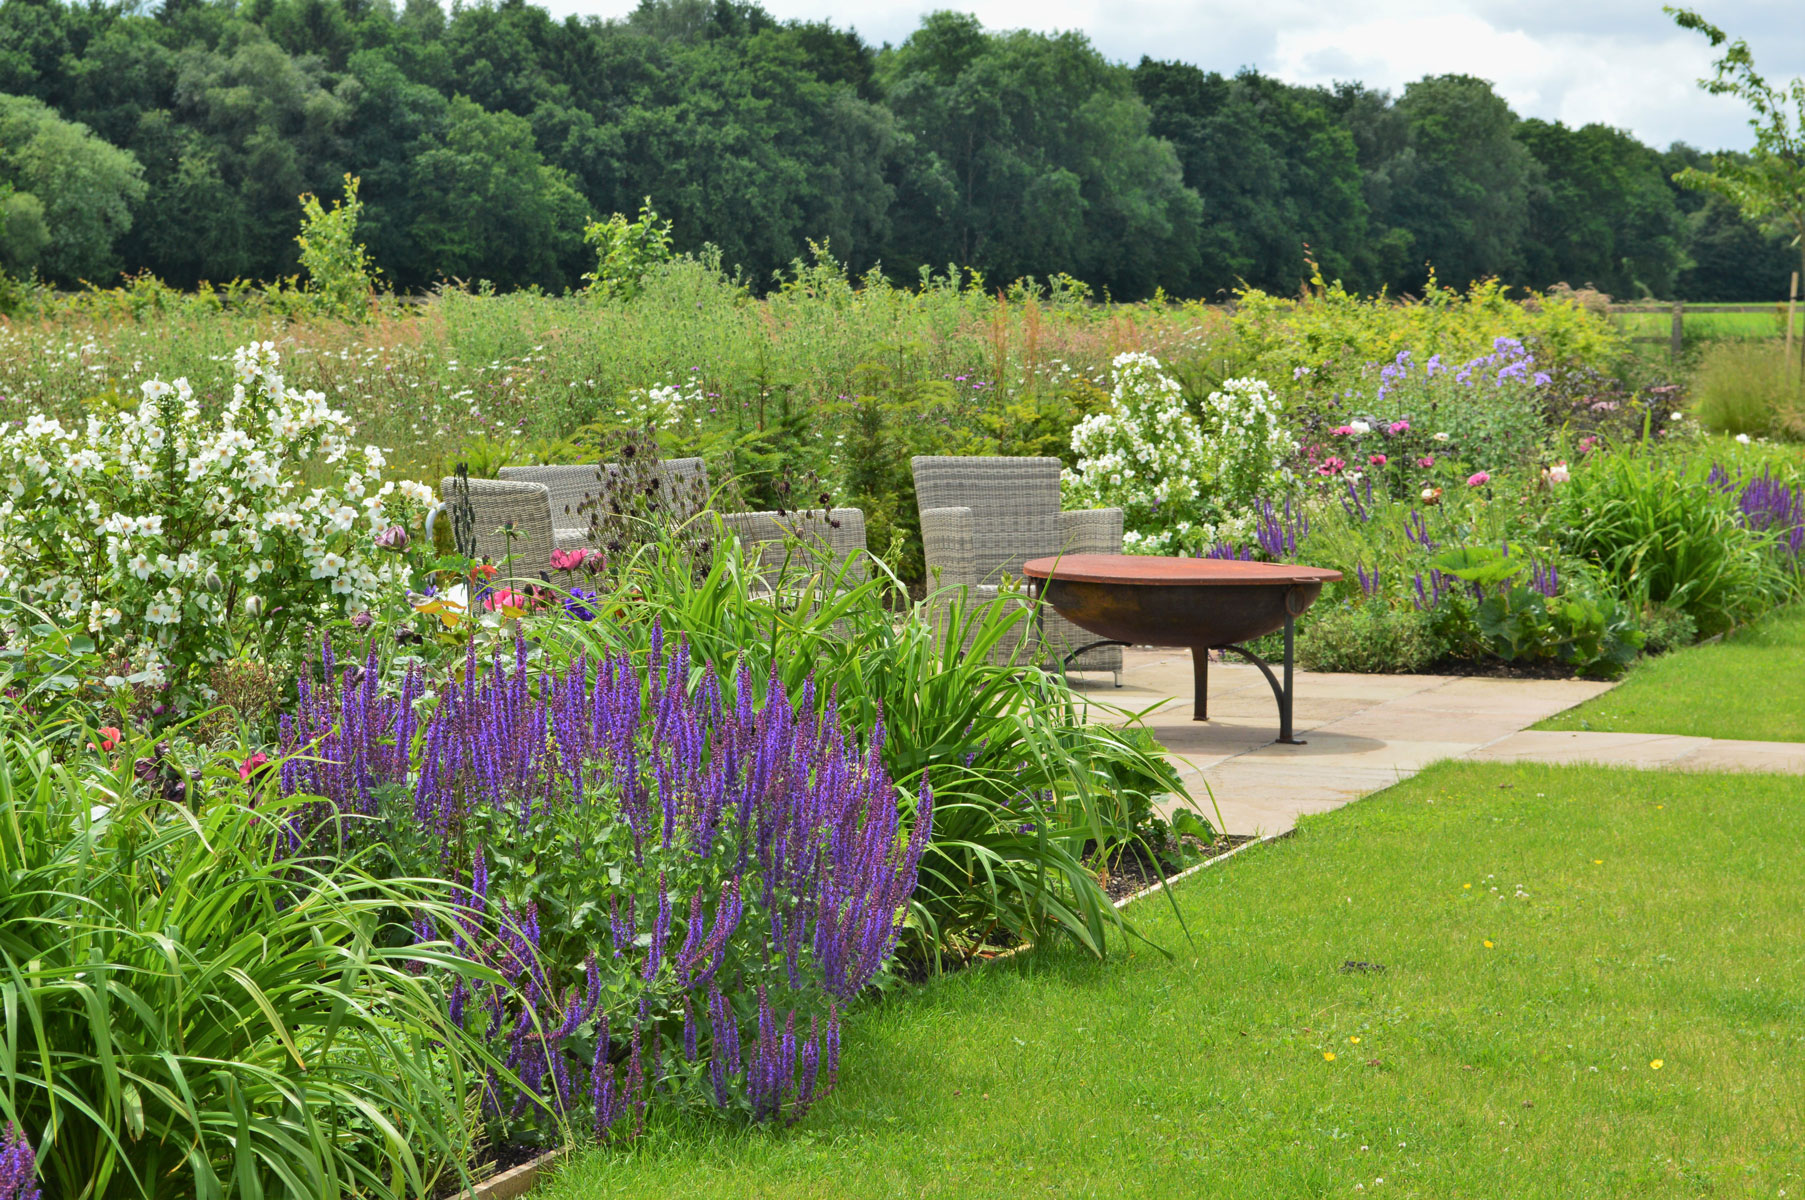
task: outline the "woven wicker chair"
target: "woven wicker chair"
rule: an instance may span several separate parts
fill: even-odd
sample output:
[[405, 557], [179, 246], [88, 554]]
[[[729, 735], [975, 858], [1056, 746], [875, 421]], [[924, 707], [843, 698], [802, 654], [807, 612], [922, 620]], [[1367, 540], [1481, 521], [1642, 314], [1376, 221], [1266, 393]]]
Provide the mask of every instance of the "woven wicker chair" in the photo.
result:
[[[1060, 511], [1061, 462], [1054, 458], [922, 456], [912, 459], [930, 586], [967, 588], [974, 601], [990, 599], [1005, 580], [1019, 579], [1025, 560], [1057, 554], [1121, 553], [1124, 517], [1118, 508], [1065, 512]], [[1019, 648], [1051, 665], [1060, 662], [1075, 649], [1098, 639], [1043, 605], [1038, 629], [1024, 622], [1024, 638], [1035, 638], [1040, 644]], [[1070, 669], [1112, 671], [1119, 686], [1123, 660], [1120, 646], [1087, 649], [1071, 662]], [[1005, 659], [1019, 650], [1013, 639], [1005, 639], [992, 654]]]
[[[554, 541], [548, 488], [538, 483], [472, 478], [467, 480], [476, 558], [502, 567], [502, 578], [523, 581], [539, 581], [547, 577]], [[460, 479], [452, 475], [441, 480], [441, 504], [428, 515], [427, 536], [429, 544], [436, 521], [453, 519], [448, 510], [457, 495]]]
[[783, 565], [786, 543], [793, 537], [821, 546], [832, 553], [836, 571], [843, 563], [848, 567], [845, 577], [848, 581], [861, 581], [868, 577], [866, 524], [863, 512], [856, 508], [836, 508], [830, 511], [818, 509], [786, 513], [758, 512], [724, 513], [719, 516], [726, 531], [737, 538], [748, 552], [754, 554], [760, 571], [780, 569]]
[[[579, 465], [503, 466], [498, 473], [503, 480], [539, 483], [547, 487], [555, 531], [556, 548], [565, 549], [587, 546], [592, 517], [582, 506], [585, 501], [596, 499], [601, 494], [603, 473], [619, 471], [618, 464], [591, 464]], [[676, 519], [680, 522], [693, 516], [698, 509], [688, 504], [687, 498], [692, 483], [707, 502], [707, 478], [704, 459], [696, 457], [664, 460], [659, 464], [662, 483], [674, 495], [684, 498]]]

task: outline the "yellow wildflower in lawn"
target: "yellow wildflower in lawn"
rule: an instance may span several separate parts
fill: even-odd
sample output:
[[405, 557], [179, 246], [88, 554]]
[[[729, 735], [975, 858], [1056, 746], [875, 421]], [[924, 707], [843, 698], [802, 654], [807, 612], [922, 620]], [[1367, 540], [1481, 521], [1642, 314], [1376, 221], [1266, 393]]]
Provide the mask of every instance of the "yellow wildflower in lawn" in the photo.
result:
[[1323, 1057], [1325, 1062], [1332, 1062], [1336, 1060], [1336, 1055], [1330, 1051], [1323, 1052]]
[[1489, 949], [1494, 948], [1494, 943], [1489, 940], [1485, 940], [1483, 943], [1484, 948]]
[[1348, 1040], [1351, 1044], [1356, 1044], [1360, 1043], [1361, 1039], [1358, 1035], [1350, 1036]]
[[1463, 889], [1470, 890], [1472, 886], [1471, 882], [1463, 884]]
[[1658, 1070], [1662, 1068], [1664, 1064], [1664, 1060], [1658, 1058], [1651, 1061], [1650, 1064], [1651, 1069]]

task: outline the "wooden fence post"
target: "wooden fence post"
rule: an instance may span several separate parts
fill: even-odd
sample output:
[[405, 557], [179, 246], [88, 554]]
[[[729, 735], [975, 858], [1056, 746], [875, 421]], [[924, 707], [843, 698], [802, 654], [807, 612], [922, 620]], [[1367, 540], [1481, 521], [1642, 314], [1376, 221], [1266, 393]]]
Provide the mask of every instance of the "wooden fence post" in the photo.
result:
[[1796, 270], [1792, 272], [1786, 320], [1785, 357], [1789, 369], [1792, 362], [1792, 351], [1794, 339], [1794, 328], [1796, 307], [1800, 280], [1800, 273]]
[[1670, 338], [1670, 360], [1677, 365], [1682, 357], [1683, 347], [1683, 302], [1675, 301], [1673, 305]]

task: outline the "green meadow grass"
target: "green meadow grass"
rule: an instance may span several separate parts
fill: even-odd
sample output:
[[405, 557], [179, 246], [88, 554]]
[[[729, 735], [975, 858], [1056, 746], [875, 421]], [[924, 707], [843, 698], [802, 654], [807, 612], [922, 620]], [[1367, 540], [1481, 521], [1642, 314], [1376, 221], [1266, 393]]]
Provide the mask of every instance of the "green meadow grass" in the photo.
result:
[[[1773, 1196], [1805, 1187], [1805, 984], [1805, 906], [1797, 901], [1799, 781], [1790, 777], [1666, 775], [1587, 768], [1449, 763], [1329, 815], [1305, 819], [1294, 838], [1248, 852], [1175, 888], [1188, 939], [1164, 899], [1142, 901], [1138, 919], [1173, 958], [1142, 948], [1101, 963], [1053, 947], [894, 993], [850, 1020], [840, 1091], [790, 1130], [734, 1130], [705, 1115], [653, 1127], [635, 1146], [579, 1154], [542, 1195], [548, 1200], [625, 1196], [806, 1197], [1228, 1196], [1571, 1197]], [[1384, 965], [1384, 971], [1344, 970], [1349, 961]]]
[[1805, 606], [1791, 605], [1719, 641], [1637, 661], [1617, 689], [1538, 724], [1537, 729], [1654, 733], [1755, 740], [1805, 742]]
[[[1689, 342], [1728, 338], [1784, 337], [1786, 303], [1780, 302], [1765, 312], [1714, 312], [1711, 305], [1686, 304], [1683, 319], [1683, 337]], [[1629, 336], [1667, 337], [1671, 329], [1671, 315], [1667, 312], [1618, 314], [1615, 319]], [[1801, 304], [1794, 318], [1795, 334], [1805, 330], [1805, 304]]]

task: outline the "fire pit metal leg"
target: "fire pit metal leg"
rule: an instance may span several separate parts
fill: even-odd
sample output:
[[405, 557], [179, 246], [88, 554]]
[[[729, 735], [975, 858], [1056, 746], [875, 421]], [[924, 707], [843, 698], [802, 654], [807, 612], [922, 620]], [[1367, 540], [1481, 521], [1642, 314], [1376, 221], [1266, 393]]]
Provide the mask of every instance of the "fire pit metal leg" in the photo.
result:
[[[1294, 633], [1293, 619], [1287, 614], [1284, 627], [1284, 659], [1282, 666], [1284, 681], [1282, 685], [1267, 662], [1243, 646], [1229, 645], [1221, 648], [1226, 651], [1234, 651], [1260, 669], [1273, 691], [1279, 712], [1279, 735], [1276, 741], [1280, 744], [1301, 745], [1307, 743], [1294, 737], [1293, 722], [1293, 667]], [[1199, 662], [1207, 662], [1207, 651], [1193, 652]], [[1202, 693], [1199, 689], [1199, 707], [1201, 711]], [[1202, 668], [1199, 668], [1198, 679], [1203, 680]]]
[[1191, 648], [1194, 667], [1194, 721], [1204, 721], [1208, 719], [1208, 705], [1207, 696], [1209, 648], [1201, 646]]

